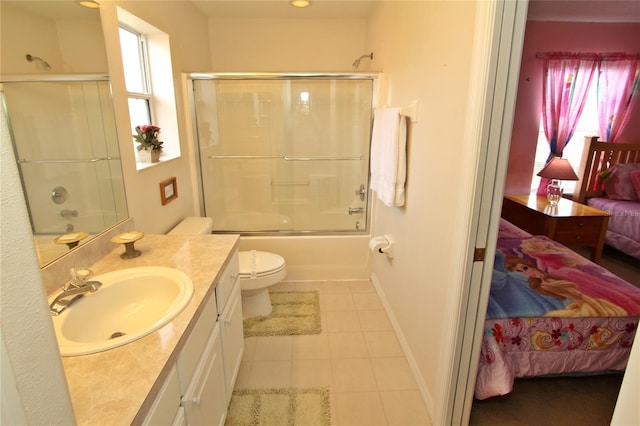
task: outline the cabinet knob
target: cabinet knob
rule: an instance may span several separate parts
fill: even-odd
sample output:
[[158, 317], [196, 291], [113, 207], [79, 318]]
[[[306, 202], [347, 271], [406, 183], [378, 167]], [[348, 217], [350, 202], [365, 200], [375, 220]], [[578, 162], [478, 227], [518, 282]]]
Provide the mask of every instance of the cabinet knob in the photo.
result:
[[238, 273], [235, 272], [231, 274], [231, 278], [234, 280], [236, 280], [238, 277]]
[[232, 322], [231, 318], [225, 318], [224, 321], [225, 324], [230, 324]]

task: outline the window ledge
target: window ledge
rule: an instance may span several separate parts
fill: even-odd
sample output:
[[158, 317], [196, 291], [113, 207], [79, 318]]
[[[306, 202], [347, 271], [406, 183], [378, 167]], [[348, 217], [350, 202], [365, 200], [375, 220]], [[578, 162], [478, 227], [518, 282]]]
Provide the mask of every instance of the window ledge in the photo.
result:
[[137, 161], [136, 162], [136, 170], [139, 171], [153, 167], [167, 162], [175, 159], [180, 158], [181, 155], [169, 154], [165, 155], [161, 155], [160, 160], [159, 162], [153, 163], [144, 163]]

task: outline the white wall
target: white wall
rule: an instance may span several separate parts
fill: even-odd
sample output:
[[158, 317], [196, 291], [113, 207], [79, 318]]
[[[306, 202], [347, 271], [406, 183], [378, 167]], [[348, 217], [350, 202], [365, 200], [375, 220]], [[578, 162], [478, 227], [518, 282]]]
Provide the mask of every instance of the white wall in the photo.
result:
[[444, 335], [447, 325], [442, 323], [447, 314], [444, 310], [449, 306], [449, 293], [462, 286], [462, 265], [457, 263], [456, 255], [467, 241], [452, 241], [454, 227], [467, 212], [460, 211], [454, 203], [462, 186], [461, 172], [475, 165], [460, 163], [459, 151], [463, 148], [465, 116], [471, 71], [470, 67], [475, 21], [475, 4], [471, 2], [428, 2], [384, 3], [369, 25], [369, 46], [375, 53], [374, 65], [384, 70], [380, 93], [381, 103], [396, 106], [407, 106], [414, 100], [418, 101], [418, 123], [412, 124], [409, 130], [406, 206], [399, 208], [389, 208], [376, 200], [373, 235], [389, 234], [396, 241], [396, 254], [392, 261], [378, 256], [374, 257], [373, 279], [382, 291], [423, 379], [423, 393], [434, 420], [440, 415], [435, 412], [443, 403], [444, 389], [439, 389], [439, 371], [447, 371], [452, 359], [441, 359], [443, 347], [449, 345], [454, 336]]
[[[218, 18], [209, 20], [211, 37], [210, 42], [213, 68], [208, 71], [223, 72], [312, 72], [353, 71], [351, 65], [355, 59], [365, 53], [366, 20], [362, 19], [285, 19], [265, 18], [261, 19]], [[367, 71], [371, 61], [363, 60], [357, 71]]]

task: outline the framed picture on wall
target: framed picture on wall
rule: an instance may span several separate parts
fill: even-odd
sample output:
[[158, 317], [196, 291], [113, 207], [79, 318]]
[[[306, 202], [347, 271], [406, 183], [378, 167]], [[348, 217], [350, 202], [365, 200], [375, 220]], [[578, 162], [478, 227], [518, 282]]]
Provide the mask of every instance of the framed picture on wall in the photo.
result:
[[161, 201], [162, 205], [165, 205], [172, 201], [178, 197], [178, 191], [177, 186], [176, 177], [172, 177], [160, 183], [160, 187]]

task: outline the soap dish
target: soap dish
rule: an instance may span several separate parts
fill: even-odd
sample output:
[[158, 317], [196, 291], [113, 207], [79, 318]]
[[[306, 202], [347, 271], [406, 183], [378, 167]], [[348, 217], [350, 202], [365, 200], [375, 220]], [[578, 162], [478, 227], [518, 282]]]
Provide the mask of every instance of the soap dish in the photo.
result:
[[76, 247], [80, 241], [89, 236], [88, 232], [73, 232], [75, 233], [70, 233], [56, 237], [53, 241], [57, 244], [66, 244], [69, 249]]
[[137, 231], [129, 231], [131, 232], [122, 233], [117, 235], [113, 237], [111, 241], [114, 243], [123, 244], [125, 245], [125, 252], [119, 256], [123, 259], [128, 259], [137, 257], [141, 255], [141, 251], [134, 248], [134, 243], [144, 237], [144, 233]]

